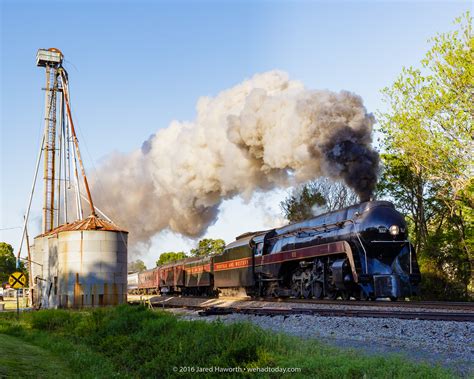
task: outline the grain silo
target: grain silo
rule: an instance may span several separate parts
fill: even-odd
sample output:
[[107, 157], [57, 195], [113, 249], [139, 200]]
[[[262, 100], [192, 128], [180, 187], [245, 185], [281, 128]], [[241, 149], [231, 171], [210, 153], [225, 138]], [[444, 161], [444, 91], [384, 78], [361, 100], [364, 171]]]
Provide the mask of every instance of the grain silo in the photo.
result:
[[35, 238], [34, 249], [32, 255], [32, 261], [41, 260], [44, 270], [44, 278], [37, 280], [37, 293], [42, 295], [35, 301], [41, 302], [41, 307], [87, 307], [92, 306], [115, 305], [126, 302], [127, 290], [127, 232], [110, 223], [95, 216], [89, 216], [88, 218], [60, 226]]
[[[62, 65], [63, 55], [58, 49], [39, 49], [37, 56], [37, 65], [46, 69], [45, 129], [37, 164], [37, 173], [42, 154], [44, 163], [44, 177], [42, 233], [34, 239], [34, 244], [29, 256], [33, 306], [44, 308], [104, 306], [120, 304], [126, 302], [127, 290], [127, 246], [128, 232], [115, 225], [110, 219], [99, 218], [93, 203], [78, 144], [70, 107], [68, 76]], [[26, 226], [37, 175], [35, 174], [23, 235], [26, 236]], [[84, 218], [83, 199], [87, 200], [90, 210], [90, 215]]]

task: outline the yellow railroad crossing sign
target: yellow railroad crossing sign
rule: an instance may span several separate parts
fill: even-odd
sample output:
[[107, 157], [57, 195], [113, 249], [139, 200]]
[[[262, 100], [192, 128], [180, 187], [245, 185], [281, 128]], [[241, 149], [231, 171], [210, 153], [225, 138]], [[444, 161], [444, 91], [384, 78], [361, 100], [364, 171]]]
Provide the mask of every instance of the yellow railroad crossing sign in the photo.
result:
[[15, 272], [11, 274], [9, 278], [9, 283], [11, 287], [12, 288], [17, 289], [22, 288], [25, 286], [26, 282], [26, 277], [23, 273], [19, 272]]

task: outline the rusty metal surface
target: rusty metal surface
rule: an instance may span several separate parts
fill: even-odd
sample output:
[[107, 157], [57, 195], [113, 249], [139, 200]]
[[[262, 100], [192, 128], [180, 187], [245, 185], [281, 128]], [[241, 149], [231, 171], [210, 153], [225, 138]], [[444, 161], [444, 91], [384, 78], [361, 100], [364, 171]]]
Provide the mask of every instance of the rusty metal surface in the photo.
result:
[[158, 288], [158, 278], [157, 280], [158, 271], [156, 268], [152, 268], [154, 269], [145, 270], [137, 274], [138, 276], [137, 284], [139, 289], [147, 289]]
[[36, 298], [35, 305], [43, 308], [72, 307], [76, 308], [115, 305], [126, 302], [127, 288], [127, 233], [113, 231], [91, 230], [89, 225], [89, 229], [83, 230], [62, 230], [56, 233], [35, 238], [34, 256], [33, 260], [40, 260], [42, 264], [34, 271], [36, 282], [34, 289]]
[[102, 219], [94, 215], [91, 215], [85, 219], [76, 221], [72, 223], [64, 224], [48, 232], [36, 237], [45, 237], [45, 236], [57, 234], [61, 232], [72, 231], [100, 230], [101, 231], [112, 231], [116, 232], [129, 233], [125, 230], [120, 228], [116, 225], [112, 223]]

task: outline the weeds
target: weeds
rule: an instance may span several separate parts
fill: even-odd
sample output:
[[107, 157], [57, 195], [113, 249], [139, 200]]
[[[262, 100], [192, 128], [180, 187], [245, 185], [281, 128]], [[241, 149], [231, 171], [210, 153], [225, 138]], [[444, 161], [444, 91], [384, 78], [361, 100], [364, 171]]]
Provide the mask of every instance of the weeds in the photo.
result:
[[[440, 368], [431, 368], [425, 365], [417, 365], [398, 357], [386, 357], [368, 356], [328, 347], [313, 340], [305, 340], [280, 334], [270, 333], [248, 323], [225, 325], [221, 322], [185, 321], [165, 312], [154, 312], [142, 307], [119, 306], [115, 308], [104, 308], [85, 311], [47, 310], [22, 315], [20, 322], [8, 315], [0, 315], [0, 333], [16, 336], [34, 345], [39, 346], [64, 359], [76, 377], [221, 377], [221, 373], [209, 372], [203, 374], [189, 371], [179, 372], [181, 367], [194, 368], [236, 368], [248, 369], [266, 367], [294, 367], [302, 370], [292, 377], [345, 378], [451, 378], [452, 374]], [[259, 377], [281, 377], [281, 373], [272, 373], [254, 374]], [[225, 377], [253, 376], [248, 372], [229, 374]]]

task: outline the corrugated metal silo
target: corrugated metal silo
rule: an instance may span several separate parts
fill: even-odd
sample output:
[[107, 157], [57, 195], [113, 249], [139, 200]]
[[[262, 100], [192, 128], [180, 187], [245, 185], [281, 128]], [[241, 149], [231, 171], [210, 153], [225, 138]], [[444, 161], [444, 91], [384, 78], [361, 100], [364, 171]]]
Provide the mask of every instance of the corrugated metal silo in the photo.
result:
[[127, 244], [128, 232], [120, 229], [116, 226], [95, 216], [91, 216], [86, 219], [63, 225], [35, 238], [35, 245], [33, 253], [33, 260], [40, 259], [43, 265], [42, 270], [42, 276], [35, 275], [36, 280], [36, 304], [46, 308], [59, 307], [82, 307], [116, 305], [126, 302], [127, 290]]

